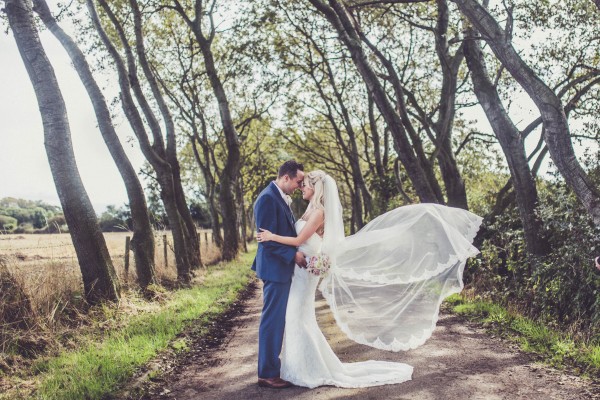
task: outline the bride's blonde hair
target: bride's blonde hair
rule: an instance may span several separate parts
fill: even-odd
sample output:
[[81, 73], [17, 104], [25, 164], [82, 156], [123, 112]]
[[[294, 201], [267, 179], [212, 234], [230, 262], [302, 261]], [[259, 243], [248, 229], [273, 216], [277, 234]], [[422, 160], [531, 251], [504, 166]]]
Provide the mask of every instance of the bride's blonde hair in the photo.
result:
[[313, 198], [310, 201], [310, 205], [315, 208], [324, 210], [324, 181], [326, 174], [323, 170], [314, 170], [305, 175], [305, 182], [308, 186], [314, 190]]

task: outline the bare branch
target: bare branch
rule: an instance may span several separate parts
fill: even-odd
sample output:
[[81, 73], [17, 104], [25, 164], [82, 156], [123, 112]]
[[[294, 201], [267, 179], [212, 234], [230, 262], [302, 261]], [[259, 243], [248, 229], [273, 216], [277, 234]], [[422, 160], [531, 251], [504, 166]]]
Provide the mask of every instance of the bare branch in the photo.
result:
[[403, 4], [422, 3], [432, 1], [430, 0], [381, 0], [363, 1], [357, 0], [359, 1], [352, 1], [348, 2], [348, 8], [357, 8], [376, 5], [395, 4]]

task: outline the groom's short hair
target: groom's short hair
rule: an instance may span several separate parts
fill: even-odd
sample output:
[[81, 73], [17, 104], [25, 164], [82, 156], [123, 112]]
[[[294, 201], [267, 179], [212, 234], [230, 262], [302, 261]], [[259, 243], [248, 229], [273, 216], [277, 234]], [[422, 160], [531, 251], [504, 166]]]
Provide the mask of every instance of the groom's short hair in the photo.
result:
[[299, 163], [294, 160], [289, 160], [287, 161], [281, 165], [278, 171], [278, 178], [280, 178], [287, 174], [292, 179], [297, 176], [297, 170], [304, 171], [304, 167], [303, 164]]

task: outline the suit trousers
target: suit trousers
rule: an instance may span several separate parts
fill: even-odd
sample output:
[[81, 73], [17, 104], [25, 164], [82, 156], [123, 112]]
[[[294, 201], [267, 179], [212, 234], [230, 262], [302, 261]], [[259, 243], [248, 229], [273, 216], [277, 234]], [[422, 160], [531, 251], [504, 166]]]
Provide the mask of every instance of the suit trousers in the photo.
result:
[[279, 357], [281, 352], [285, 327], [285, 321], [287, 304], [291, 285], [291, 280], [285, 283], [263, 280], [263, 306], [259, 329], [258, 378], [268, 378], [279, 377], [280, 372], [281, 362]]

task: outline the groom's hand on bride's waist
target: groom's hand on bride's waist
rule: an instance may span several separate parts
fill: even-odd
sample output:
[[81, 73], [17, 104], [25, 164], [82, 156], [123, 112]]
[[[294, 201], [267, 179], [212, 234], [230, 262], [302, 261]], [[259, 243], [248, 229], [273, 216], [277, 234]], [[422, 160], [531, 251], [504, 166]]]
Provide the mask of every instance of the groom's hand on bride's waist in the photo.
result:
[[307, 263], [306, 260], [305, 255], [301, 252], [296, 252], [295, 259], [295, 263], [302, 268], [306, 268]]

